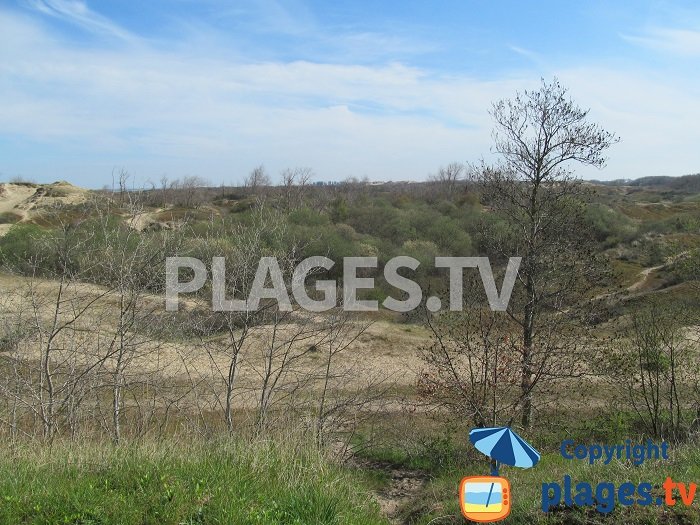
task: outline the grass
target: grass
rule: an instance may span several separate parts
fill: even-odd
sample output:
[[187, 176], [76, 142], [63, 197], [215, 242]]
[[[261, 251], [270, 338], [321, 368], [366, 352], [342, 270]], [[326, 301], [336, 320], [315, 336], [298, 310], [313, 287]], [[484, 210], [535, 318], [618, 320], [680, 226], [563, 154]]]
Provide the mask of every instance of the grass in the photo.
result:
[[624, 261], [617, 259], [612, 259], [611, 265], [615, 273], [616, 279], [620, 286], [627, 287], [638, 281], [640, 277], [639, 274], [645, 268], [636, 262]]
[[371, 501], [364, 480], [357, 474], [331, 465], [312, 447], [297, 443], [229, 440], [206, 443], [161, 442], [157, 444], [120, 447], [106, 445], [64, 444], [34, 447], [26, 446], [12, 450], [5, 448], [0, 451], [0, 523], [15, 524], [135, 525], [254, 524], [328, 524], [369, 525], [387, 523], [380, 517], [378, 506]]
[[186, 219], [198, 221], [208, 220], [212, 214], [211, 210], [204, 209], [182, 208], [172, 208], [170, 209], [164, 210], [154, 215], [155, 219], [159, 221], [181, 221]]

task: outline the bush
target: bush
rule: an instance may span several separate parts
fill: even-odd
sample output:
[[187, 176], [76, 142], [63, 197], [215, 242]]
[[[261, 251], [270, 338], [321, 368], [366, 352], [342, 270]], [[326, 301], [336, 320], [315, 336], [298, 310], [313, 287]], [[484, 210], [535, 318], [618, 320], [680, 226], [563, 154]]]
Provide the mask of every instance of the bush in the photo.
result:
[[473, 250], [471, 237], [466, 233], [458, 223], [453, 220], [446, 217], [441, 217], [433, 222], [426, 232], [426, 236], [438, 245], [442, 250], [444, 255], [466, 256], [472, 254]]
[[13, 212], [4, 212], [0, 214], [0, 224], [14, 224], [21, 220], [22, 216]]
[[41, 239], [46, 236], [46, 232], [36, 225], [22, 223], [13, 225], [5, 236], [0, 238], [0, 263], [5, 266], [9, 266], [16, 270], [23, 271], [27, 269], [30, 260], [42, 255], [43, 251], [40, 244]]
[[402, 211], [395, 208], [383, 201], [377, 201], [368, 206], [356, 207], [352, 209], [346, 222], [352, 226], [358, 232], [386, 239], [397, 244], [416, 237], [416, 231], [411, 225]]
[[419, 269], [432, 268], [434, 267], [434, 261], [435, 257], [441, 255], [438, 246], [434, 243], [430, 241], [416, 240], [411, 240], [404, 243], [402, 247], [402, 253], [407, 256], [417, 259], [420, 263]]
[[603, 204], [594, 203], [588, 205], [586, 209], [585, 216], [586, 221], [590, 224], [594, 235], [597, 241], [601, 243], [606, 247], [614, 246], [622, 242], [630, 242], [637, 234], [637, 229], [633, 221], [626, 216], [610, 207]]
[[672, 265], [670, 269], [674, 282], [695, 281], [693, 280], [700, 281], [700, 248], [689, 252], [686, 256], [678, 258]]
[[330, 216], [332, 221], [335, 223], [339, 222], [343, 222], [348, 219], [349, 213], [349, 209], [346, 201], [343, 197], [338, 197], [331, 202]]
[[303, 258], [321, 255], [329, 258], [337, 263], [331, 271], [334, 276], [342, 273], [342, 258], [347, 257], [360, 256], [358, 246], [356, 242], [350, 238], [347, 225], [325, 225], [315, 227], [299, 226], [292, 228], [292, 232], [296, 238], [300, 239], [303, 242], [302, 253]]
[[327, 216], [323, 215], [317, 211], [309, 208], [301, 208], [291, 212], [289, 215], [289, 221], [294, 224], [312, 227], [328, 224], [329, 221]]

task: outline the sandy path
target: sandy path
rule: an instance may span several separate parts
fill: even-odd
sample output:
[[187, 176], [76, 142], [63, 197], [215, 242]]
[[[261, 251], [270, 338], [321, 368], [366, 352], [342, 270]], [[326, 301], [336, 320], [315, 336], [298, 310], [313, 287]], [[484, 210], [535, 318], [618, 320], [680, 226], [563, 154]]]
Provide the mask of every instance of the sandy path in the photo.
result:
[[642, 288], [646, 283], [651, 273], [661, 269], [665, 267], [669, 263], [664, 263], [666, 264], [659, 265], [642, 270], [639, 274], [639, 279], [634, 283], [627, 288], [627, 292], [633, 292], [638, 290]]
[[642, 270], [639, 274], [639, 279], [627, 288], [627, 292], [634, 292], [639, 290], [644, 287], [650, 276], [654, 272], [669, 266], [679, 259], [685, 256], [690, 252], [684, 251], [671, 257], [670, 257], [662, 264]]

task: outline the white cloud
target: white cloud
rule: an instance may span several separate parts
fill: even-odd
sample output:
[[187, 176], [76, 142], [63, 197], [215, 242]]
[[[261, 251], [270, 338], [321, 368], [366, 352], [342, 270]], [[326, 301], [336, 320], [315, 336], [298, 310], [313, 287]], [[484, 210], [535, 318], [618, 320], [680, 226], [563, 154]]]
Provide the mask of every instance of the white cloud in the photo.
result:
[[[377, 179], [420, 179], [440, 165], [456, 160], [466, 161], [489, 155], [491, 123], [487, 111], [492, 101], [538, 85], [541, 70], [486, 81], [464, 76], [449, 77], [399, 63], [378, 65], [332, 64], [306, 61], [253, 63], [224, 58], [220, 48], [207, 48], [220, 43], [194, 37], [192, 46], [183, 41], [165, 51], [142, 40], [137, 47], [123, 41], [108, 48], [74, 46], [31, 19], [0, 10], [0, 33], [4, 34], [0, 55], [0, 135], [40, 144], [48, 151], [60, 150], [76, 159], [62, 168], [70, 175], [82, 169], [85, 178], [75, 181], [100, 187], [114, 164], [124, 165], [144, 178], [166, 172], [174, 176], [193, 172], [216, 181], [240, 179], [252, 166], [262, 162], [273, 172], [292, 165], [314, 166], [321, 180], [364, 174]], [[621, 135], [623, 142], [611, 151], [610, 169], [602, 173], [583, 171], [584, 175], [607, 178], [696, 171], [700, 165], [694, 129], [700, 117], [697, 89], [676, 78], [658, 78], [644, 72], [590, 66], [553, 71], [571, 88], [574, 99], [592, 108], [592, 118]], [[16, 158], [8, 151], [0, 168], [5, 173], [21, 172], [42, 179], [48, 174], [28, 171], [43, 169], [41, 148], [30, 158]], [[87, 18], [92, 26], [119, 35], [120, 28], [80, 11], [79, 4], [45, 0], [43, 4], [68, 10], [74, 19]]]
[[687, 29], [661, 28], [652, 28], [645, 34], [641, 36], [627, 35], [621, 35], [626, 40], [653, 50], [662, 51], [684, 56], [696, 57], [700, 56], [700, 31]]

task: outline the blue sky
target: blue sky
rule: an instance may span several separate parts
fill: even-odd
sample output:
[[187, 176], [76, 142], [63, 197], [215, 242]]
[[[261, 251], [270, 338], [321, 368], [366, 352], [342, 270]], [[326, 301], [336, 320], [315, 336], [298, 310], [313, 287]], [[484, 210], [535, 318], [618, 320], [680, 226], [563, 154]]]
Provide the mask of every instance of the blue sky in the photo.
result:
[[677, 175], [700, 172], [700, 5], [693, 1], [541, 2], [503, 1], [360, 1], [352, 2], [260, 0], [160, 0], [154, 1], [0, 0], [0, 181], [19, 175], [41, 181], [63, 179], [92, 188], [110, 184], [113, 167], [127, 168], [139, 183], [196, 174], [216, 184], [238, 182], [255, 166], [262, 163], [274, 179], [284, 167], [313, 167], [316, 180], [337, 180], [352, 176], [383, 180], [421, 179], [448, 162], [491, 160], [490, 103], [557, 75], [579, 104], [591, 109], [590, 117], [623, 139], [611, 149], [606, 170], [579, 169], [583, 177], [608, 179], [662, 174]]

